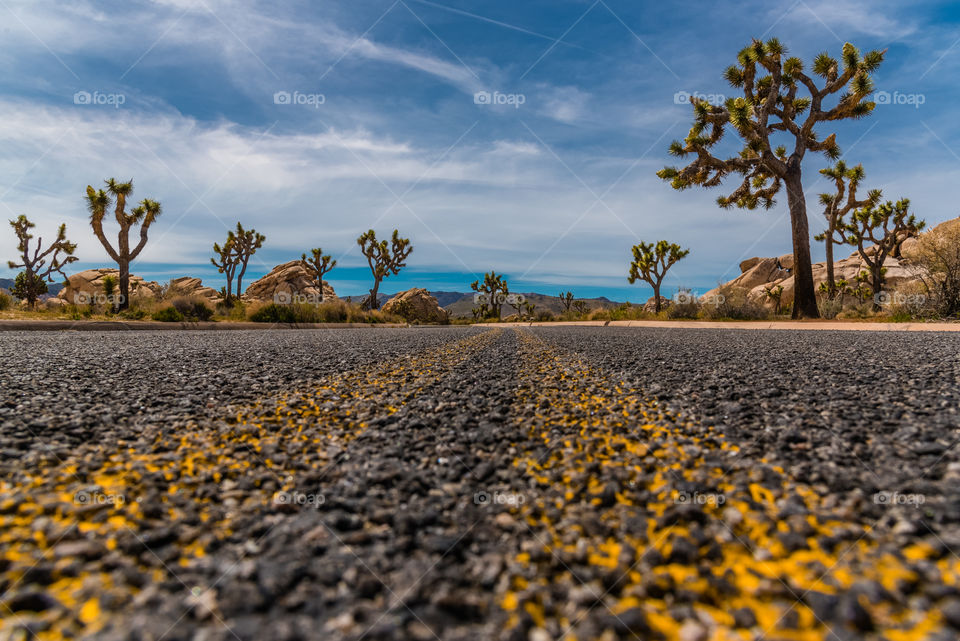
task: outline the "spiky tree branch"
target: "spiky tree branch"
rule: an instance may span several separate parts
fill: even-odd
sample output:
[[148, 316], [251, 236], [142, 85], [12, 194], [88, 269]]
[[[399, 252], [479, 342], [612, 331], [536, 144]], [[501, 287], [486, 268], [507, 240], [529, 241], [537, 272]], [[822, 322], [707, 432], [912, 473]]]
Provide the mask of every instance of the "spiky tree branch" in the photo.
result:
[[474, 296], [479, 307], [474, 308], [474, 316], [495, 318], [500, 319], [502, 312], [502, 305], [506, 302], [509, 291], [508, 283], [502, 275], [493, 271], [484, 274], [483, 281], [478, 280], [471, 283], [471, 289], [478, 294]]
[[[55, 241], [43, 250], [43, 239], [39, 237], [31, 255], [30, 241], [34, 238], [30, 231], [35, 225], [24, 215], [19, 215], [16, 220], [9, 221], [18, 239], [17, 249], [20, 254], [21, 264], [8, 260], [8, 267], [12, 269], [24, 268], [24, 275], [22, 279], [23, 287], [18, 288], [17, 295], [27, 300], [29, 305], [33, 308], [39, 296], [47, 291], [45, 282], [53, 282], [52, 273], [58, 273], [66, 279], [63, 267], [78, 260], [73, 254], [77, 246], [66, 239], [66, 224], [60, 224]], [[60, 257], [61, 252], [65, 255]]]

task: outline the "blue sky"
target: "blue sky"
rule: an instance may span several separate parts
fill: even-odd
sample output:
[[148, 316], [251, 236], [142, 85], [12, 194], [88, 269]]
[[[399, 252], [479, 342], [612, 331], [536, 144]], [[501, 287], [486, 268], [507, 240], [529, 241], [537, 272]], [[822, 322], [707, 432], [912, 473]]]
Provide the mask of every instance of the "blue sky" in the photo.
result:
[[[388, 293], [412, 286], [467, 291], [470, 282], [490, 268], [507, 274], [514, 291], [572, 289], [577, 295], [641, 300], [650, 290], [625, 282], [631, 246], [640, 240], [670, 239], [693, 250], [671, 273], [666, 286], [707, 289], [736, 275], [743, 258], [791, 252], [785, 197], [770, 212], [721, 211], [714, 204], [720, 190], [675, 192], [653, 174], [670, 160], [666, 146], [689, 129], [690, 107], [677, 92], [732, 95], [721, 74], [751, 37], [777, 37], [807, 62], [823, 49], [837, 55], [846, 40], [862, 49], [887, 48], [887, 60], [875, 77], [877, 89], [891, 98], [869, 118], [835, 127], [847, 161], [865, 163], [868, 186], [911, 198], [915, 212], [932, 224], [955, 216], [960, 162], [960, 125], [955, 116], [960, 66], [960, 10], [954, 2], [831, 1], [658, 3], [621, 0], [356, 0], [333, 2], [255, 2], [244, 0], [86, 1], [0, 1], [0, 146], [0, 208], [7, 219], [24, 212], [48, 238], [58, 222], [66, 222], [84, 268], [110, 264], [88, 226], [83, 200], [85, 187], [111, 176], [134, 179], [134, 197], [159, 199], [165, 208], [132, 272], [157, 280], [192, 274], [219, 288], [219, 276], [208, 261], [212, 248], [238, 220], [268, 236], [251, 264], [246, 282], [318, 245], [340, 260], [329, 278], [340, 295], [360, 294], [369, 286], [355, 238], [371, 226], [384, 236], [396, 227], [415, 244], [407, 271], [383, 284]], [[805, 171], [812, 234], [820, 228], [818, 170], [828, 163], [820, 156], [807, 155]], [[12, 259], [16, 243], [8, 232], [0, 241]]]

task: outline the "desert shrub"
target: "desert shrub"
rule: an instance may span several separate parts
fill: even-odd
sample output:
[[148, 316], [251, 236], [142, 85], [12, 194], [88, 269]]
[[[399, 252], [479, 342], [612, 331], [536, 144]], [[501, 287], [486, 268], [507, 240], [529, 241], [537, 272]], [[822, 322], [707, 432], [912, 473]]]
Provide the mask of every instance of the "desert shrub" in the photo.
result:
[[821, 318], [830, 320], [836, 318], [843, 309], [843, 299], [836, 297], [832, 298], [825, 294], [818, 294], [817, 299], [817, 305]]
[[702, 311], [707, 318], [713, 320], [721, 319], [740, 320], [764, 320], [769, 318], [770, 312], [761, 305], [749, 299], [747, 290], [740, 288], [731, 288], [720, 290], [722, 297], [718, 297], [716, 304], [705, 306]]
[[911, 261], [918, 266], [917, 274], [929, 299], [929, 310], [941, 317], [960, 317], [960, 224], [954, 224], [945, 228], [934, 230], [920, 236], [915, 252], [911, 252]]
[[134, 307], [122, 311], [117, 315], [124, 319], [129, 320], [141, 320], [147, 316], [147, 311], [143, 309], [138, 307]]
[[272, 303], [255, 310], [249, 317], [251, 321], [261, 323], [296, 323], [293, 306], [289, 305], [281, 305]]
[[172, 300], [170, 304], [176, 310], [187, 320], [192, 322], [207, 321], [213, 316], [214, 311], [207, 306], [205, 302], [199, 299], [187, 297], [177, 297]]
[[173, 306], [168, 306], [155, 311], [152, 315], [152, 320], [163, 322], [181, 322], [185, 320], [184, 315]]
[[0, 292], [0, 311], [5, 311], [9, 309], [12, 305], [12, 297], [4, 292]]

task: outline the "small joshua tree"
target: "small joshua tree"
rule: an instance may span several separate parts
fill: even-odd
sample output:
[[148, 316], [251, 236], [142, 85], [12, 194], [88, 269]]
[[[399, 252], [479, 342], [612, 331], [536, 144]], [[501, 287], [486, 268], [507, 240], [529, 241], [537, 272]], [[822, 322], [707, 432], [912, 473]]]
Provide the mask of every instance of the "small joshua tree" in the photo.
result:
[[631, 285], [639, 279], [646, 282], [652, 286], [654, 292], [655, 306], [655, 312], [661, 312], [660, 290], [663, 279], [671, 266], [688, 255], [690, 250], [684, 250], [677, 244], [663, 240], [653, 243], [642, 242], [632, 248], [634, 260], [630, 264], [628, 280]]
[[493, 271], [484, 274], [483, 282], [476, 280], [471, 285], [471, 289], [476, 292], [474, 301], [478, 302], [478, 307], [474, 309], [474, 316], [495, 318], [500, 319], [502, 306], [507, 300], [509, 293], [508, 284], [503, 275]]
[[229, 304], [232, 298], [232, 283], [235, 275], [237, 279], [237, 298], [242, 294], [242, 279], [245, 273], [249, 259], [264, 244], [265, 236], [258, 233], [254, 229], [245, 230], [239, 221], [235, 231], [230, 230], [223, 246], [215, 243], [213, 247], [215, 255], [210, 262], [222, 273], [227, 276], [227, 284], [224, 302]]
[[[62, 271], [65, 266], [78, 260], [73, 254], [77, 246], [66, 239], [66, 225], [61, 223], [54, 242], [44, 250], [42, 246], [42, 238], [38, 238], [36, 245], [31, 254], [30, 241], [34, 238], [30, 231], [36, 225], [20, 214], [16, 220], [9, 221], [18, 239], [18, 250], [21, 262], [8, 261], [8, 267], [12, 269], [23, 268], [22, 278], [18, 274], [12, 293], [17, 297], [27, 301], [32, 308], [40, 296], [48, 291], [46, 282], [53, 282], [52, 273], [58, 273], [66, 279], [66, 274]], [[60, 257], [61, 252], [65, 255]]]
[[311, 254], [310, 258], [304, 253], [301, 258], [301, 265], [306, 269], [319, 293], [319, 302], [322, 303], [324, 298], [323, 285], [323, 276], [330, 271], [336, 266], [337, 262], [332, 256], [323, 254], [322, 248], [315, 248], [310, 250]]
[[558, 297], [563, 308], [565, 313], [569, 312], [574, 299], [574, 295], [570, 290], [565, 292], [561, 292]]
[[[133, 190], [132, 180], [122, 183], [112, 178], [105, 181], [108, 190], [94, 190], [92, 186], [87, 187], [86, 196], [88, 208], [91, 216], [91, 225], [96, 236], [112, 260], [118, 264], [119, 272], [120, 299], [118, 309], [123, 311], [129, 307], [129, 275], [130, 263], [138, 257], [148, 240], [148, 230], [162, 212], [162, 208], [159, 202], [145, 198], [130, 212], [126, 213], [126, 200]], [[107, 239], [103, 227], [103, 222], [107, 209], [113, 203], [115, 217], [120, 229], [117, 248], [113, 247]], [[136, 246], [131, 250], [129, 236], [132, 227], [139, 224], [140, 240]]]
[[784, 288], [780, 285], [773, 287], [765, 287], [765, 296], [774, 302], [775, 308], [774, 313], [778, 315], [781, 313], [781, 300]]
[[249, 260], [256, 251], [261, 248], [266, 238], [263, 234], [257, 233], [255, 229], [245, 230], [238, 221], [235, 235], [233, 233], [233, 243], [236, 262], [240, 265], [240, 271], [237, 277], [237, 296], [239, 297], [242, 293], [242, 280], [245, 274]]
[[364, 309], [379, 309], [379, 303], [377, 299], [378, 290], [382, 280], [392, 274], [396, 275], [406, 264], [406, 260], [412, 252], [412, 246], [409, 239], [399, 237], [398, 229], [393, 231], [390, 243], [386, 240], [378, 241], [375, 234], [374, 230], [370, 229], [358, 238], [357, 242], [366, 258], [374, 279], [374, 284], [363, 304]]
[[[681, 158], [692, 155], [696, 158], [684, 168], [666, 167], [657, 174], [679, 191], [693, 186], [718, 187], [729, 174], [739, 174], [742, 183], [728, 196], [718, 198], [718, 206], [753, 209], [761, 205], [769, 209], [775, 204], [774, 197], [785, 185], [790, 215], [794, 260], [795, 297], [792, 318], [819, 317], [813, 280], [809, 241], [809, 228], [802, 181], [802, 162], [807, 151], [823, 153], [832, 160], [839, 159], [840, 151], [833, 132], [821, 140], [814, 129], [820, 123], [862, 118], [872, 112], [876, 103], [866, 100], [874, 90], [870, 74], [882, 63], [885, 51], [873, 51], [863, 55], [850, 43], [844, 44], [840, 62], [823, 52], [813, 60], [812, 73], [824, 80], [821, 87], [804, 70], [803, 62], [799, 58], [786, 56], [786, 49], [776, 38], [765, 42], [755, 40], [738, 54], [737, 63], [726, 70], [725, 79], [744, 94], [716, 106], [695, 96], [690, 99], [694, 112], [694, 123], [686, 140], [671, 143], [670, 153]], [[715, 156], [712, 148], [724, 137], [727, 127], [732, 127], [744, 144], [740, 152], [726, 158]], [[825, 103], [839, 93], [839, 98], [831, 106]], [[797, 95], [804, 90], [809, 96]]]
[[575, 300], [572, 306], [578, 315], [582, 316], [586, 314], [590, 311], [587, 302], [583, 300]]
[[856, 246], [861, 257], [869, 269], [870, 284], [874, 298], [874, 311], [880, 310], [880, 299], [885, 271], [884, 264], [887, 257], [895, 254], [900, 244], [909, 237], [916, 236], [926, 224], [909, 212], [910, 199], [902, 198], [895, 203], [890, 201], [877, 205], [872, 204], [853, 213], [852, 220], [843, 227], [847, 243]]
[[847, 243], [844, 231], [848, 214], [855, 210], [877, 204], [882, 196], [881, 190], [871, 190], [864, 199], [857, 199], [857, 190], [865, 174], [862, 165], [858, 164], [854, 167], [848, 167], [844, 161], [840, 160], [832, 167], [821, 169], [820, 173], [834, 181], [836, 188], [835, 193], [822, 193], [819, 200], [824, 207], [824, 213], [828, 228], [814, 239], [825, 242], [827, 278], [824, 290], [829, 299], [835, 298], [839, 290], [835, 278], [833, 246]]
[[210, 259], [213, 266], [217, 267], [219, 273], [225, 274], [227, 281], [226, 288], [222, 290], [225, 304], [229, 305], [232, 299], [232, 285], [238, 265], [235, 259], [235, 251], [233, 245], [232, 232], [230, 232], [226, 241], [222, 247], [219, 243], [214, 243], [213, 248], [215, 256]]

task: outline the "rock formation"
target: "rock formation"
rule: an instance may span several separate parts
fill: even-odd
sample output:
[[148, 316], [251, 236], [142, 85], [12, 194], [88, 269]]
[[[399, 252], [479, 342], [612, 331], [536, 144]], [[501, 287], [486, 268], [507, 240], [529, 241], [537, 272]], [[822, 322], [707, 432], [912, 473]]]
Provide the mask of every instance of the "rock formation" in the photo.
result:
[[[274, 302], [282, 304], [299, 303], [315, 304], [320, 302], [320, 292], [314, 284], [310, 275], [298, 259], [276, 266], [266, 275], [250, 284], [242, 295], [242, 299], [246, 301]], [[323, 302], [332, 301], [337, 299], [336, 291], [324, 280], [323, 285]]]
[[415, 288], [398, 293], [381, 306], [383, 312], [398, 315], [411, 322], [436, 323], [446, 323], [449, 319], [449, 313], [440, 306], [436, 298], [429, 294], [428, 290], [421, 288]]

